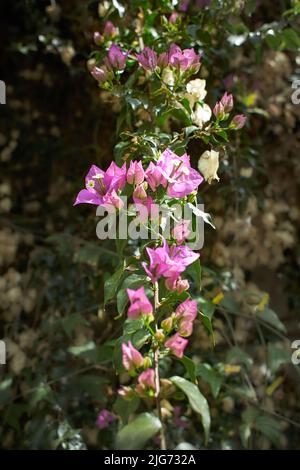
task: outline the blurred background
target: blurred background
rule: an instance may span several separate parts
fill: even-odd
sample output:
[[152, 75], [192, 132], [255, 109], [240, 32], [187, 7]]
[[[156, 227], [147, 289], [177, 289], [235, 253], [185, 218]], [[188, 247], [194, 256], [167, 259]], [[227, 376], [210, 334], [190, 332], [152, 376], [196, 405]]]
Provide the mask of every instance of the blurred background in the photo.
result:
[[[5, 449], [111, 449], [116, 424], [103, 432], [95, 426], [97, 414], [104, 407], [119, 412], [115, 399], [119, 382], [111, 364], [115, 337], [119, 336], [121, 323], [113, 319], [116, 315], [114, 302], [103, 308], [103, 283], [114, 271], [119, 261], [113, 243], [97, 241], [95, 211], [87, 206], [72, 207], [88, 167], [93, 163], [105, 168], [113, 158], [117, 138], [115, 130], [121, 103], [99, 89], [85, 66], [93, 49], [93, 31], [102, 31], [107, 12], [116, 25], [123, 25], [122, 1], [43, 0], [1, 1], [0, 32], [0, 79], [6, 83], [6, 105], [0, 105], [0, 336], [7, 344], [7, 364], [0, 366], [0, 446]], [[300, 2], [265, 0], [199, 2], [204, 14], [202, 43], [205, 51], [202, 73], [207, 75], [210, 104], [215, 102], [214, 89], [231, 91], [249, 118], [248, 125], [231, 144], [221, 163], [220, 183], [203, 188], [206, 209], [213, 215], [216, 231], [206, 227], [205, 247], [201, 253], [202, 271], [202, 291], [212, 318], [216, 347], [202, 325], [194, 333], [190, 353], [198, 365], [197, 374], [200, 387], [210, 403], [212, 418], [212, 430], [209, 449], [271, 448], [296, 449], [300, 447], [300, 364], [292, 364], [292, 342], [300, 339], [300, 251], [299, 246], [300, 210], [300, 104], [292, 101], [293, 83], [300, 78]], [[198, 419], [183, 407], [178, 412], [189, 426], [174, 426], [172, 438], [175, 446], [188, 441], [198, 449], [203, 446]], [[164, 414], [171, 423], [175, 416], [165, 403]], [[164, 1], [158, 5], [167, 16], [170, 2]]]

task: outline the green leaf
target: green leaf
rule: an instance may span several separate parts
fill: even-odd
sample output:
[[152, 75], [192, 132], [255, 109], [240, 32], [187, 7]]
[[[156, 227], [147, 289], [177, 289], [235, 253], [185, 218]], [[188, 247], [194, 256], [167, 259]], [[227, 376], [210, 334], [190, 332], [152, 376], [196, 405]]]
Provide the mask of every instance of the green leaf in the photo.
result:
[[124, 335], [130, 335], [136, 332], [144, 327], [144, 321], [141, 317], [141, 319], [133, 320], [127, 319], [124, 324], [124, 328], [123, 331]]
[[36, 389], [35, 389], [30, 398], [30, 406], [31, 408], [35, 408], [38, 403], [43, 400], [45, 400], [51, 403], [53, 402], [54, 396], [52, 391], [49, 385], [40, 383]]
[[1, 382], [0, 383], [0, 405], [8, 401], [12, 395], [11, 387], [13, 383], [13, 381], [11, 377], [7, 377], [9, 378], [5, 379]]
[[210, 415], [208, 403], [206, 399], [202, 394], [197, 386], [183, 378], [178, 376], [173, 376], [170, 380], [181, 390], [185, 393], [189, 401], [191, 408], [197, 413], [201, 416], [204, 430], [206, 444], [207, 444], [209, 435], [210, 425]]
[[133, 397], [130, 401], [124, 399], [120, 396], [119, 396], [114, 404], [113, 409], [116, 414], [121, 417], [123, 423], [127, 423], [130, 415], [135, 412], [138, 408], [140, 404], [141, 399], [137, 396]]
[[203, 364], [199, 364], [196, 368], [196, 375], [201, 377], [203, 380], [209, 384], [213, 395], [215, 399], [218, 395], [222, 384], [223, 382], [223, 378], [218, 371], [214, 370], [209, 364], [205, 363]]
[[264, 415], [260, 415], [256, 420], [255, 422], [255, 426], [257, 430], [258, 430], [263, 434], [277, 447], [279, 447], [280, 443], [280, 439], [282, 434], [281, 429], [279, 422], [272, 418], [268, 416]]
[[213, 315], [215, 311], [215, 306], [211, 301], [207, 301], [204, 297], [200, 296], [196, 298], [196, 299], [198, 303], [201, 314], [202, 321], [205, 327], [208, 332], [212, 337], [214, 344], [214, 334], [212, 325], [212, 321]]
[[87, 352], [91, 350], [94, 350], [96, 346], [94, 342], [95, 341], [90, 341], [85, 344], [81, 346], [72, 346], [68, 348], [68, 350], [72, 355], [76, 356], [80, 356]]
[[17, 431], [20, 431], [20, 428], [21, 418], [26, 412], [28, 408], [26, 405], [22, 404], [14, 403], [5, 408], [4, 419], [3, 417], [3, 422], [8, 424], [11, 427]]
[[281, 36], [283, 40], [283, 48], [286, 48], [290, 50], [296, 50], [300, 48], [300, 38], [296, 31], [295, 30], [291, 28], [286, 28], [288, 29], [283, 30], [281, 34]]
[[81, 346], [72, 346], [67, 349], [72, 355], [81, 357], [86, 359], [95, 364], [111, 362], [113, 353], [114, 346], [114, 342], [106, 343], [100, 346], [96, 346], [95, 341], [90, 341], [85, 344]]
[[122, 428], [117, 434], [116, 439], [116, 443], [115, 448], [118, 450], [135, 450], [142, 449], [148, 440], [155, 436], [162, 426], [160, 421], [157, 417], [152, 414], [148, 413], [141, 414], [131, 422], [127, 425]]
[[187, 356], [183, 356], [181, 359], [181, 361], [190, 377], [190, 378], [192, 382], [196, 383], [195, 365], [193, 361], [188, 357]]
[[252, 431], [251, 430], [251, 426], [247, 424], [243, 424], [239, 427], [241, 440], [242, 441], [242, 445], [246, 448], [248, 447], [249, 440], [251, 436]]
[[286, 329], [284, 324], [281, 322], [277, 315], [274, 311], [267, 307], [263, 311], [257, 310], [256, 312], [257, 318], [269, 324], [277, 329], [282, 332], [286, 333]]
[[271, 343], [269, 343], [268, 346], [268, 366], [272, 373], [274, 373], [279, 369], [282, 364], [290, 363], [291, 357], [290, 359], [290, 354], [285, 349], [279, 348], [275, 346]]
[[116, 272], [105, 281], [104, 288], [104, 304], [105, 304], [110, 300], [115, 297], [117, 291], [123, 275], [124, 271], [124, 266], [121, 266]]
[[201, 265], [199, 257], [198, 259], [191, 264], [186, 270], [186, 274], [190, 275], [195, 283], [198, 291], [200, 291], [201, 287]]

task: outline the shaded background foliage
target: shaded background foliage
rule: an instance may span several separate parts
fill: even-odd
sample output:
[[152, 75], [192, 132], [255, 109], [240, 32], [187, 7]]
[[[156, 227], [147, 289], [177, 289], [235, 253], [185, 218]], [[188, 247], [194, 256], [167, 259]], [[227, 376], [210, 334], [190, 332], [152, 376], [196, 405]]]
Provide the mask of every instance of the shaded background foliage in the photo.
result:
[[[1, 444], [3, 448], [56, 449], [112, 448], [117, 422], [105, 431], [99, 431], [94, 425], [98, 410], [112, 407], [125, 423], [136, 410], [124, 408], [120, 402], [115, 403], [118, 382], [112, 367], [114, 340], [121, 332], [114, 301], [103, 307], [105, 280], [109, 279], [119, 262], [113, 243], [97, 241], [95, 234], [96, 218], [86, 207], [73, 208], [72, 203], [88, 166], [93, 163], [105, 168], [112, 159], [116, 140], [115, 129], [122, 111], [121, 103], [96, 87], [86, 68], [86, 63], [93, 49], [92, 32], [103, 27], [104, 19], [98, 17], [98, 1], [65, 0], [59, 3], [44, 1], [5, 1], [5, 15], [1, 15], [0, 79], [7, 83], [7, 105], [1, 107], [0, 151], [1, 171], [0, 200], [0, 262], [1, 336], [7, 341], [8, 363], [0, 368]], [[202, 270], [202, 309], [214, 328], [215, 347], [202, 325], [194, 333], [191, 349], [200, 388], [209, 400], [212, 416], [211, 448], [299, 448], [300, 431], [299, 386], [299, 367], [291, 364], [291, 341], [300, 338], [299, 317], [299, 171], [299, 106], [291, 103], [292, 83], [300, 74], [298, 2], [259, 1], [217, 1], [203, 13], [191, 34], [204, 48], [202, 76], [208, 75], [209, 104], [213, 104], [226, 88], [233, 92], [239, 109], [249, 115], [249, 123], [222, 157], [220, 184], [203, 188], [206, 208], [215, 215], [216, 231], [206, 229], [205, 247], [201, 254]], [[190, 423], [188, 428], [172, 426], [170, 438], [175, 447], [185, 442], [198, 448], [204, 447], [198, 420], [184, 404], [180, 415]], [[111, 19], [117, 24], [126, 24], [119, 2], [112, 1]], [[171, 1], [158, 2], [162, 13], [169, 17]], [[205, 149], [194, 143], [189, 151], [196, 159]], [[174, 419], [169, 404], [165, 402], [164, 413], [171, 424]], [[179, 375], [185, 373], [181, 364], [173, 372]], [[150, 17], [145, 20], [151, 36], [152, 26]], [[145, 7], [156, 2], [139, 2]], [[158, 444], [149, 442], [150, 449]], [[120, 380], [126, 384], [126, 374]]]

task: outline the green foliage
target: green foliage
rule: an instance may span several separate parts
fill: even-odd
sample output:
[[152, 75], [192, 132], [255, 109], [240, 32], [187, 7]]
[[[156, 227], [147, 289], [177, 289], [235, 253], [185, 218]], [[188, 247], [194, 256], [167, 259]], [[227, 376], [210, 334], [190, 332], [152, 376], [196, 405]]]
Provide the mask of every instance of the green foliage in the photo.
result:
[[139, 449], [143, 448], [147, 441], [156, 435], [161, 428], [161, 423], [157, 417], [152, 414], [148, 413], [142, 413], [135, 418], [131, 423], [123, 427], [118, 433], [116, 437], [116, 443], [115, 447], [119, 450], [132, 450]]

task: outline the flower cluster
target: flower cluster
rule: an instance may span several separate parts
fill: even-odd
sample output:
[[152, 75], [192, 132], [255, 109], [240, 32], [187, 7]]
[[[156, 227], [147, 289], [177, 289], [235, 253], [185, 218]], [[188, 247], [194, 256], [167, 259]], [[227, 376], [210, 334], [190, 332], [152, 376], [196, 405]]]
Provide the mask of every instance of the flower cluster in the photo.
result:
[[[184, 152], [192, 132], [195, 138], [215, 143], [219, 134], [226, 138], [228, 130], [237, 130], [245, 124], [246, 118], [242, 115], [235, 115], [229, 124], [224, 123], [229, 119], [234, 103], [233, 96], [226, 92], [212, 109], [205, 101], [207, 97], [206, 80], [199, 78], [190, 78], [200, 70], [200, 55], [192, 48], [182, 48], [173, 43], [168, 48], [156, 50], [148, 46], [137, 52], [129, 48], [122, 49], [119, 45], [112, 42], [119, 32], [112, 23], [107, 22], [102, 33], [94, 33], [94, 40], [97, 45], [104, 45], [106, 52], [101, 65], [91, 62], [91, 72], [102, 88], [110, 89], [117, 97], [124, 99], [126, 113], [132, 108], [152, 116], [141, 132], [123, 132], [129, 138], [125, 144], [127, 151], [120, 156], [124, 162], [121, 167], [112, 162], [105, 172], [93, 164], [85, 178], [85, 188], [78, 193], [75, 204], [86, 203], [105, 207], [108, 211], [117, 210], [119, 218], [128, 209], [123, 205], [124, 196], [130, 199], [129, 213], [139, 213], [143, 223], [149, 228], [141, 213], [152, 214], [155, 207], [161, 205], [173, 214], [174, 205], [191, 205], [194, 211], [199, 186], [206, 180], [209, 184], [214, 180], [218, 180], [219, 152], [213, 149], [205, 150], [198, 162], [198, 171], [192, 167], [190, 156]], [[151, 403], [152, 398], [156, 398], [157, 414], [161, 420], [160, 398], [172, 395], [172, 381], [159, 378], [159, 361], [168, 355], [183, 359], [197, 316], [197, 301], [192, 299], [189, 292], [190, 284], [186, 270], [198, 265], [199, 253], [192, 250], [186, 243], [194, 224], [189, 220], [174, 218], [171, 233], [164, 237], [158, 232], [158, 237], [141, 245], [135, 244], [134, 256], [124, 259], [123, 268], [128, 276], [126, 288], [122, 289], [122, 301], [124, 305], [119, 313], [123, 314], [126, 308], [126, 292], [128, 305], [126, 324], [142, 334], [142, 338], [128, 334], [127, 328], [118, 346], [126, 379], [135, 383], [119, 387], [119, 396], [128, 401], [137, 395]], [[168, 136], [159, 133], [163, 114], [172, 116], [174, 109], [188, 121], [188, 128]], [[123, 87], [121, 77], [127, 65], [127, 73], [134, 67], [134, 79], [138, 90], [129, 90], [128, 82]], [[98, 417], [99, 427], [104, 427], [113, 418], [104, 411]], [[175, 11], [169, 20], [169, 24], [180, 24], [179, 14]], [[161, 226], [160, 214], [156, 212], [157, 224]], [[130, 270], [135, 281], [130, 285]], [[132, 127], [140, 127], [137, 120]]]
[[[140, 53], [132, 54], [132, 58], [137, 60], [138, 64], [147, 72], [155, 72], [162, 77], [166, 84], [171, 85], [176, 81], [195, 73], [200, 69], [200, 57], [193, 48], [182, 50], [177, 44], [171, 44], [169, 50], [158, 55], [155, 50], [149, 47], [145, 47]], [[112, 82], [119, 72], [123, 72], [126, 66], [126, 61], [131, 51], [124, 51], [116, 44], [112, 43], [109, 48], [108, 53], [100, 67], [96, 65], [91, 67], [91, 74], [97, 80], [100, 85], [108, 82]], [[111, 22], [107, 22], [102, 36], [99, 32], [94, 33], [94, 40], [97, 45], [101, 45], [106, 38], [112, 38], [117, 34], [117, 30]]]
[[86, 203], [104, 206], [108, 208], [110, 206], [121, 209], [123, 204], [120, 197], [121, 191], [125, 186], [126, 182], [134, 187], [133, 194], [133, 201], [137, 204], [142, 204], [150, 206], [154, 204], [152, 197], [147, 194], [144, 183], [145, 179], [153, 193], [160, 185], [164, 188], [167, 195], [172, 198], [181, 198], [188, 195], [198, 188], [203, 180], [202, 175], [192, 168], [190, 164], [190, 158], [186, 153], [182, 156], [177, 155], [169, 149], [166, 149], [155, 163], [151, 161], [145, 171], [141, 161], [131, 161], [127, 171], [125, 162], [120, 169], [113, 161], [105, 172], [93, 164], [85, 178], [86, 189], [81, 190], [77, 196], [75, 204]]
[[[161, 345], [162, 349], [162, 354], [166, 355], [170, 353], [179, 358], [183, 357], [184, 351], [188, 344], [188, 337], [192, 335], [194, 322], [197, 316], [197, 301], [188, 299], [177, 306], [176, 310], [168, 317], [161, 322], [161, 329], [158, 329], [155, 336]], [[130, 342], [122, 344], [122, 362], [124, 369], [128, 371], [130, 375], [134, 377], [138, 375], [137, 380], [137, 384], [135, 388], [127, 387], [121, 387], [118, 393], [122, 396], [130, 399], [136, 393], [143, 397], [147, 396], [150, 397], [154, 396], [155, 388], [155, 383], [154, 370], [150, 367], [152, 362], [149, 356], [144, 358], [140, 352]], [[146, 296], [143, 287], [135, 291], [127, 290], [131, 304], [128, 310], [128, 317], [131, 318], [131, 309], [135, 302], [132, 298], [134, 295], [136, 300], [140, 296], [139, 316], [148, 315], [148, 306], [150, 303]], [[147, 305], [144, 310], [143, 305]]]

